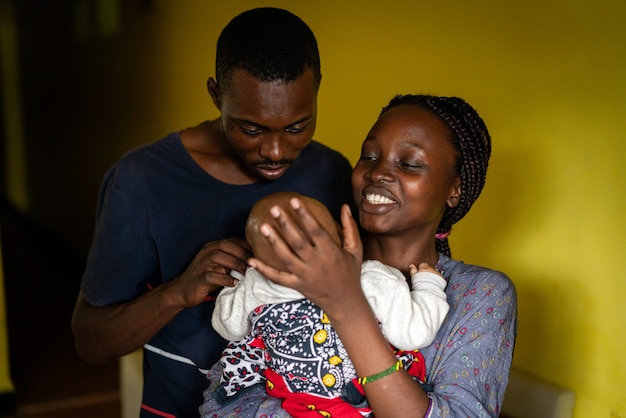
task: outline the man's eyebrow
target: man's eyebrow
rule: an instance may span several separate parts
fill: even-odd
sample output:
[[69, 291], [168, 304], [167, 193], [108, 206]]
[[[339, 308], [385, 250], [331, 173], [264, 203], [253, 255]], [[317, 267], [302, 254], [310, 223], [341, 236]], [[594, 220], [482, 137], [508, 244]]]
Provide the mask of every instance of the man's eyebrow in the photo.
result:
[[[250, 120], [244, 119], [242, 119], [234, 117], [233, 120], [239, 124], [243, 124], [257, 127], [261, 129], [268, 129], [268, 127], [259, 123]], [[307, 122], [313, 119], [313, 115], [308, 115], [300, 119], [293, 122], [286, 126], [288, 127], [299, 124]]]
[[312, 120], [312, 115], [308, 115], [294, 122], [287, 126], [291, 126], [306, 122]]
[[250, 125], [261, 128], [267, 128], [267, 127], [263, 125], [256, 122], [245, 119], [237, 118], [232, 118], [236, 123], [241, 124]]

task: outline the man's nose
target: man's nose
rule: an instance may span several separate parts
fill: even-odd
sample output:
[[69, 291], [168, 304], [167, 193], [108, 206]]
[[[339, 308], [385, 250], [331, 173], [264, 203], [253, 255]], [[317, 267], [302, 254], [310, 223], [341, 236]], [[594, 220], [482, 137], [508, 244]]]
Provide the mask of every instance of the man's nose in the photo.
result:
[[278, 133], [266, 136], [263, 141], [260, 148], [260, 155], [264, 158], [271, 161], [277, 162], [281, 160], [285, 157], [286, 149], [285, 142], [282, 134]]

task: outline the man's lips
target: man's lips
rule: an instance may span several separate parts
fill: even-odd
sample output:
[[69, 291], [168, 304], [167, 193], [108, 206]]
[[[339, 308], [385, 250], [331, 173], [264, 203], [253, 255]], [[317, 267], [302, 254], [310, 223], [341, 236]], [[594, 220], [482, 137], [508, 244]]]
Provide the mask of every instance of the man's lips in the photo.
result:
[[256, 164], [255, 166], [257, 170], [264, 178], [269, 179], [276, 179], [282, 176], [289, 167], [291, 163], [281, 163], [277, 164]]

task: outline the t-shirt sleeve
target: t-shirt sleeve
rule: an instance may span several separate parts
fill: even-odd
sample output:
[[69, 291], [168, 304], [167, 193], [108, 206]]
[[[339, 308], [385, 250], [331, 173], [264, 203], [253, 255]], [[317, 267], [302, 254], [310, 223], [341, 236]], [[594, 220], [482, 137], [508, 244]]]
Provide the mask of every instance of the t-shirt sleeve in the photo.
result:
[[119, 162], [106, 173], [101, 186], [98, 202], [95, 231], [84, 274], [81, 289], [83, 295], [89, 303], [98, 306], [105, 306], [133, 299], [149, 289], [151, 283], [160, 283], [158, 267], [159, 263], [156, 248], [148, 229], [149, 221], [146, 198], [142, 193], [142, 178], [141, 173], [124, 172]]

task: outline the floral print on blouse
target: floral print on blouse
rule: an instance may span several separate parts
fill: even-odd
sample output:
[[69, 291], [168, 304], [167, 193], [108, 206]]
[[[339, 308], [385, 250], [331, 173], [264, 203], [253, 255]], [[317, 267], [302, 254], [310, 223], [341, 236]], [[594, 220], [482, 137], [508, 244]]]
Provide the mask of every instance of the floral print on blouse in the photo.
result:
[[481, 267], [466, 264], [441, 255], [437, 266], [448, 282], [446, 293], [450, 310], [431, 345], [421, 350], [426, 360], [427, 382], [433, 386], [433, 392], [428, 393], [432, 403], [425, 417], [497, 417], [500, 413], [511, 365], [517, 326], [517, 298], [514, 284], [504, 273]]

